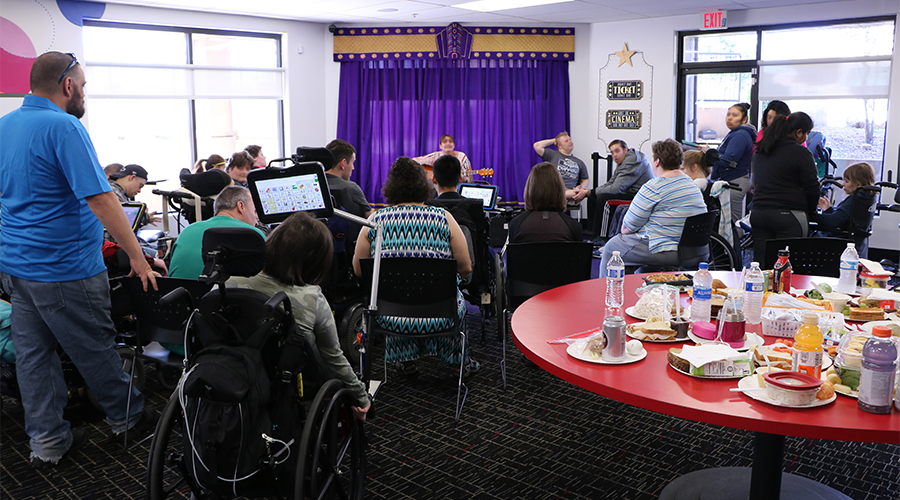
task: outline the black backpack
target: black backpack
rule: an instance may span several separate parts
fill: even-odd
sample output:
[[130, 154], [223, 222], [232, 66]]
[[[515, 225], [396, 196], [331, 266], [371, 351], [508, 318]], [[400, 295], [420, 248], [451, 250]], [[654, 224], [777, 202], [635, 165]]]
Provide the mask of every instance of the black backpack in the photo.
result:
[[[302, 426], [302, 416], [295, 381], [306, 365], [307, 353], [291, 316], [289, 333], [282, 336], [277, 321], [267, 322], [243, 342], [236, 342], [237, 331], [223, 337], [229, 340], [209, 343], [192, 358], [192, 365], [182, 379], [179, 395], [184, 412], [184, 460], [190, 476], [199, 486], [216, 493], [232, 496], [251, 494], [287, 495], [292, 487]], [[213, 326], [202, 316], [195, 320], [200, 331], [214, 332]], [[278, 360], [266, 359], [265, 353], [281, 353]], [[279, 337], [288, 339], [282, 343]]]

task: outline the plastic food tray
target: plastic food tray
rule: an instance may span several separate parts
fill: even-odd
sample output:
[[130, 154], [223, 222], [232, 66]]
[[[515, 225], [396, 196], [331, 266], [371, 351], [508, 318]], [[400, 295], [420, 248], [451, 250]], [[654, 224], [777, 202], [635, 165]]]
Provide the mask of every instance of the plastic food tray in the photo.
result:
[[[773, 320], [762, 317], [762, 335], [778, 337], [792, 338], [802, 324], [802, 321], [779, 320]], [[844, 316], [842, 314], [824, 311], [812, 311], [804, 310], [804, 312], [815, 312], [820, 318], [819, 324], [826, 324], [843, 323]]]

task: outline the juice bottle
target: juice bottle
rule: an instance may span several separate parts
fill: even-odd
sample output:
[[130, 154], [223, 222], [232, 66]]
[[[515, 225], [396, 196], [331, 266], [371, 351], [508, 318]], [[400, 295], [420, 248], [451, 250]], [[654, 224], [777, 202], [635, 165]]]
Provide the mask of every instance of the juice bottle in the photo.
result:
[[862, 366], [859, 389], [858, 408], [871, 413], [882, 414], [890, 413], [892, 409], [892, 399], [895, 383], [894, 381], [898, 354], [897, 347], [891, 339], [891, 329], [886, 326], [881, 325], [873, 327], [872, 336], [864, 345]]
[[823, 359], [823, 346], [824, 338], [818, 326], [818, 316], [813, 313], [805, 313], [803, 316], [803, 323], [794, 336], [794, 343], [792, 355], [792, 371], [803, 373], [819, 379], [821, 375], [821, 367]]

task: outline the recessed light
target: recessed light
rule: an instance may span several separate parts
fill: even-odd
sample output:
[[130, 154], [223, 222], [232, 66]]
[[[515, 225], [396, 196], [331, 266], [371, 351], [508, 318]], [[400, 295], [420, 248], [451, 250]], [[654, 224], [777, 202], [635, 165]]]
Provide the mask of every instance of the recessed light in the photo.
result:
[[454, 7], [483, 12], [490, 12], [510, 9], [552, 4], [572, 1], [574, 0], [478, 0], [474, 1], [452, 5]]
[[394, 8], [385, 8], [381, 9], [378, 9], [377, 12], [387, 13], [391, 13], [396, 12], [400, 9]]

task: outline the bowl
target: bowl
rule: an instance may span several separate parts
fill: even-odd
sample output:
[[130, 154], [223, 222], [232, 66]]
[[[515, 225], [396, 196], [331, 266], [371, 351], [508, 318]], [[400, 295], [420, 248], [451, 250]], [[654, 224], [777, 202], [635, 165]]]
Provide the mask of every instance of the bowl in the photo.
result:
[[823, 381], [814, 377], [799, 372], [785, 371], [771, 372], [763, 374], [768, 396], [772, 399], [791, 406], [807, 406], [816, 400], [816, 395]]
[[851, 298], [850, 296], [842, 293], [832, 292], [823, 295], [823, 298], [831, 302], [833, 306], [833, 311], [840, 313], [844, 308], [848, 302]]

